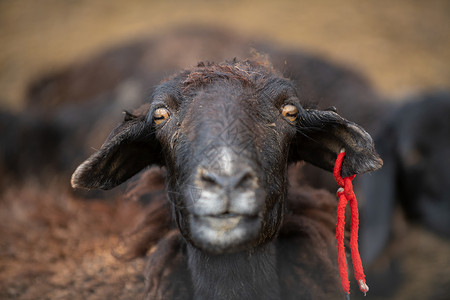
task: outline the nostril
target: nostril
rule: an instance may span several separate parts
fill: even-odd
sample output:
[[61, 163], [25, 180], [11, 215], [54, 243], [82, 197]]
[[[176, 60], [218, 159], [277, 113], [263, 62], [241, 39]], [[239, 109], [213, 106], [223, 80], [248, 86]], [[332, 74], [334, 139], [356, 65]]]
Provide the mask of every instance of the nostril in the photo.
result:
[[253, 172], [249, 169], [246, 169], [240, 173], [236, 176], [234, 184], [233, 184], [235, 188], [240, 188], [245, 189], [254, 187], [254, 183], [256, 182], [256, 177]]
[[221, 185], [218, 180], [217, 175], [213, 173], [205, 171], [202, 171], [200, 177], [201, 180], [204, 185], [207, 186], [211, 187], [216, 186], [221, 186]]

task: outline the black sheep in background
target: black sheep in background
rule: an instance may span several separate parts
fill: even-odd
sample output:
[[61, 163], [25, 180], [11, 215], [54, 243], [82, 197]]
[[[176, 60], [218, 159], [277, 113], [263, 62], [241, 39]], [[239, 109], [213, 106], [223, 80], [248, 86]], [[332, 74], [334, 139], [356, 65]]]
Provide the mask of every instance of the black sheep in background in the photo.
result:
[[361, 190], [365, 197], [365, 204], [363, 208], [365, 235], [361, 237], [361, 246], [368, 261], [373, 261], [385, 246], [389, 238], [395, 206], [399, 204], [408, 219], [426, 226], [431, 230], [448, 238], [450, 237], [450, 92], [435, 92], [416, 96], [405, 103], [392, 112], [376, 136], [376, 148], [385, 161], [383, 168], [380, 172], [361, 180]]
[[[423, 226], [447, 240], [450, 238], [450, 93], [446, 90], [426, 93], [410, 98], [391, 112], [375, 136], [377, 150], [383, 158], [384, 164], [380, 171], [361, 179], [358, 186], [360, 193], [364, 198], [364, 204], [361, 211], [361, 229], [360, 244], [361, 254], [364, 261], [375, 266], [367, 274], [370, 279], [371, 275], [377, 284], [373, 290], [376, 295], [392, 296], [400, 284], [405, 281], [410, 274], [404, 274], [402, 264], [409, 249], [395, 250], [396, 240], [401, 240], [405, 233], [398, 230], [399, 218]], [[433, 299], [445, 299], [449, 291], [449, 260], [447, 255], [447, 262], [436, 266], [430, 265], [429, 269], [435, 269], [440, 276], [435, 276], [433, 292], [429, 292]], [[435, 254], [447, 251], [443, 242], [443, 248], [435, 248]], [[379, 261], [386, 262], [386, 255], [390, 256], [390, 262], [380, 264]], [[431, 272], [418, 268], [413, 272]], [[389, 250], [391, 240], [394, 248]], [[425, 261], [434, 259], [424, 257]]]

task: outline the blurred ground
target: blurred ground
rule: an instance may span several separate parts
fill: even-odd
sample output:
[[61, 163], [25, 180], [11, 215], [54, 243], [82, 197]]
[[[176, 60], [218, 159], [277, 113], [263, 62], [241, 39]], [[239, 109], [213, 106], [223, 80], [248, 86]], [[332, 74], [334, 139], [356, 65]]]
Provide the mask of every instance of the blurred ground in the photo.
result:
[[[287, 48], [304, 49], [352, 67], [367, 75], [379, 92], [390, 97], [398, 97], [424, 90], [450, 87], [450, 2], [443, 0], [419, 1], [397, 0], [364, 1], [354, 0], [339, 2], [329, 0], [315, 1], [119, 1], [59, 0], [21, 1], [4, 0], [0, 2], [0, 107], [21, 110], [27, 83], [41, 75], [88, 57], [113, 45], [148, 35], [159, 34], [170, 28], [196, 24], [229, 28], [249, 37], [271, 41]], [[0, 192], [0, 299], [136, 299], [142, 296], [144, 260], [136, 260], [128, 264], [117, 260], [111, 254], [122, 233], [131, 227], [129, 220], [141, 209], [135, 204], [112, 199], [108, 202], [81, 202], [59, 190], [43, 192], [41, 187], [32, 185]], [[448, 275], [449, 255], [444, 253], [437, 255], [429, 250], [442, 245], [449, 248], [449, 243], [426, 233], [420, 228], [405, 230], [403, 240], [417, 256], [434, 256], [437, 265], [443, 265], [441, 279]], [[417, 295], [424, 295], [422, 285], [436, 279], [427, 277], [427, 265], [411, 260], [410, 273], [421, 272], [422, 277], [411, 279], [410, 287], [399, 292], [396, 299], [417, 299]]]
[[377, 89], [386, 95], [398, 96], [424, 89], [450, 86], [450, 47], [449, 28], [450, 2], [445, 0], [415, 1], [406, 0], [392, 1], [387, 0], [367, 1], [350, 0], [342, 2], [328, 0], [308, 1], [149, 1], [142, 0], [128, 1], [93, 1], [83, 0], [73, 1], [44, 0], [40, 1], [0, 1], [0, 100], [1, 104], [20, 109], [25, 86], [30, 80], [37, 77], [43, 72], [53, 70], [99, 51], [111, 45], [141, 36], [159, 33], [168, 28], [193, 24], [221, 26], [235, 30], [245, 35], [263, 38], [287, 47], [306, 49], [334, 60], [343, 62], [367, 74]]

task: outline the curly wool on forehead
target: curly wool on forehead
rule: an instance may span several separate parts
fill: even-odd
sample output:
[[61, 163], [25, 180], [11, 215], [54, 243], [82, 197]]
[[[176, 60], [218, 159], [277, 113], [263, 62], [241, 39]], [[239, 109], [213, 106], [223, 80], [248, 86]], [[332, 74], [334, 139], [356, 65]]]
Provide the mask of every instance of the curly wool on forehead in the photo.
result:
[[239, 82], [245, 86], [254, 86], [252, 87], [264, 86], [271, 77], [281, 77], [281, 74], [274, 70], [272, 65], [266, 56], [259, 55], [258, 57], [250, 59], [242, 60], [235, 59], [221, 63], [205, 62], [201, 62], [195, 67], [179, 74], [183, 91], [188, 92], [195, 90], [199, 88], [216, 82], [220, 80], [235, 82]]

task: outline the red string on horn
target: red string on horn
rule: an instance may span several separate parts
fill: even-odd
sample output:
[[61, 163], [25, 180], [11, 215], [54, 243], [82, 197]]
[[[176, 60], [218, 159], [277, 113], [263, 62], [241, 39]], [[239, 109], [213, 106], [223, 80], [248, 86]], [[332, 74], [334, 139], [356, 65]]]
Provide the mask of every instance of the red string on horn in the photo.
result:
[[339, 200], [337, 211], [337, 218], [336, 233], [338, 256], [339, 272], [343, 289], [348, 298], [350, 291], [350, 285], [348, 277], [344, 243], [345, 221], [345, 209], [348, 202], [350, 202], [351, 214], [351, 229], [350, 246], [355, 278], [358, 282], [360, 290], [366, 295], [366, 293], [369, 289], [366, 282], [358, 247], [358, 230], [359, 222], [358, 207], [356, 197], [353, 191], [352, 181], [356, 175], [342, 178], [341, 175], [341, 171], [343, 160], [345, 156], [345, 152], [344, 149], [338, 154], [334, 168], [334, 176], [336, 181], [340, 187], [337, 192]]

